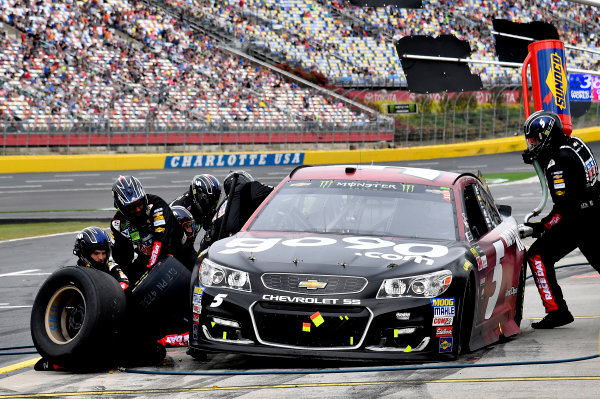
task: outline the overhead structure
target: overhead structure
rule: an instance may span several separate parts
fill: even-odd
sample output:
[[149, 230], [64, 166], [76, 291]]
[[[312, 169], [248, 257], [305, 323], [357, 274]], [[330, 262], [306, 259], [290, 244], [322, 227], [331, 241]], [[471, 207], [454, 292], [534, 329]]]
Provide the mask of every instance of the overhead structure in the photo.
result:
[[[443, 59], [453, 57], [458, 58], [467, 57], [472, 53], [468, 41], [462, 41], [452, 35], [442, 35], [435, 37], [419, 35], [417, 36], [406, 36], [396, 42], [396, 50], [401, 61], [402, 67], [407, 79], [408, 90], [415, 92], [423, 93], [449, 91], [453, 92], [482, 90], [483, 86], [479, 75], [471, 73], [469, 66], [465, 63]], [[406, 56], [411, 55], [416, 57]]]

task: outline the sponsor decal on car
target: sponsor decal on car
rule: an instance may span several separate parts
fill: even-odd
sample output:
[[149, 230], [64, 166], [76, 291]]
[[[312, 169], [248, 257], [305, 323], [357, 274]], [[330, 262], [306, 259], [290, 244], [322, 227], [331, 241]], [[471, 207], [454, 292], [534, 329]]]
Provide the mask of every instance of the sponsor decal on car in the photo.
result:
[[348, 299], [326, 298], [299, 297], [294, 297], [282, 295], [278, 295], [264, 294], [262, 297], [263, 300], [293, 303], [311, 304], [334, 305], [340, 304], [345, 305], [360, 305], [361, 302], [360, 299]]
[[432, 326], [449, 326], [453, 324], [453, 317], [441, 316], [433, 316]]
[[409, 320], [410, 318], [410, 313], [408, 312], [396, 312], [396, 319], [399, 320]]
[[448, 353], [452, 352], [453, 341], [453, 337], [441, 337], [439, 340], [439, 353]]
[[[364, 252], [355, 252], [355, 256], [364, 256], [379, 259], [412, 261], [416, 263], [425, 263], [429, 265], [434, 264], [434, 258], [438, 258], [447, 255], [449, 251], [447, 247], [439, 245], [426, 243], [404, 243], [398, 244], [392, 241], [385, 240], [375, 237], [368, 237], [358, 236], [356, 237], [345, 237], [340, 241], [346, 244], [343, 248], [358, 250]], [[266, 251], [278, 244], [287, 247], [320, 247], [333, 245], [340, 242], [336, 239], [328, 237], [313, 236], [301, 237], [303, 238], [283, 240], [280, 238], [234, 238], [226, 243], [226, 249], [219, 251], [222, 254], [233, 254], [241, 252], [250, 252], [254, 253]], [[389, 248], [395, 253], [386, 253], [368, 250]]]
[[195, 322], [193, 323], [192, 336], [194, 340], [197, 340], [198, 338], [198, 334], [199, 324]]
[[434, 311], [434, 316], [442, 316], [451, 317], [455, 316], [455, 298], [432, 298], [430, 301]]
[[451, 337], [453, 332], [453, 327], [451, 326], [447, 327], [437, 327], [436, 330], [436, 336], [439, 337]]
[[193, 313], [195, 314], [199, 314], [197, 315], [201, 314], [201, 309], [202, 309], [200, 305], [196, 304], [194, 304], [193, 307]]
[[481, 248], [477, 245], [474, 245], [476, 246], [470, 248], [471, 253], [472, 253], [475, 258], [478, 265], [478, 270], [481, 271], [481, 270], [486, 268], [487, 266], [487, 257]]
[[510, 289], [506, 290], [505, 295], [505, 297], [513, 296], [517, 294], [517, 287], [512, 286]]

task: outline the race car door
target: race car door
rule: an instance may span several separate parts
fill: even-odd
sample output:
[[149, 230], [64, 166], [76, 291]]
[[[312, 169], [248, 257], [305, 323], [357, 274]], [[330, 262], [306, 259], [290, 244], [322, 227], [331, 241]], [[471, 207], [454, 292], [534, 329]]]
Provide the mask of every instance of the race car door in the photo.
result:
[[469, 251], [475, 256], [478, 280], [478, 298], [475, 309], [475, 329], [481, 328], [482, 337], [486, 343], [494, 342], [502, 332], [502, 326], [512, 317], [509, 297], [512, 293], [515, 280], [518, 284], [518, 274], [521, 268], [515, 269], [516, 252], [514, 242], [508, 240], [511, 245], [506, 245], [506, 232], [510, 229], [509, 222], [503, 220], [491, 199], [478, 180], [472, 179], [464, 188], [464, 198], [465, 214], [468, 224], [471, 247]]

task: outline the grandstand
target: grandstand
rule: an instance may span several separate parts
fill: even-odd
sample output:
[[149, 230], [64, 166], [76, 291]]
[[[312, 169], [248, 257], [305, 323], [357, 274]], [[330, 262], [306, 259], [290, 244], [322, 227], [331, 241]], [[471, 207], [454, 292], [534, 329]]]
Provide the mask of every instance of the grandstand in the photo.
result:
[[[490, 31], [492, 16], [519, 22], [538, 20], [555, 22], [564, 42], [581, 47], [598, 49], [600, 10], [563, 1], [538, 0], [530, 1], [425, 0], [423, 10], [356, 8], [345, 1], [307, 0], [113, 0], [82, 1], [62, 0], [0, 0], [0, 130], [4, 132], [3, 145], [59, 145], [64, 142], [60, 135], [66, 132], [87, 132], [79, 142], [69, 135], [69, 145], [96, 145], [120, 141], [129, 144], [213, 143], [314, 142], [345, 138], [346, 142], [390, 141], [393, 128], [387, 118], [324, 89], [290, 78], [270, 65], [301, 67], [308, 74], [326, 76], [328, 88], [402, 88], [406, 82], [392, 42], [405, 35], [450, 33], [470, 42], [476, 59], [495, 59]], [[520, 83], [516, 70], [494, 66], [474, 67], [486, 85]], [[570, 52], [569, 66], [598, 69], [600, 56]], [[135, 133], [157, 132], [156, 137], [136, 138]], [[248, 54], [269, 63], [260, 64]]]

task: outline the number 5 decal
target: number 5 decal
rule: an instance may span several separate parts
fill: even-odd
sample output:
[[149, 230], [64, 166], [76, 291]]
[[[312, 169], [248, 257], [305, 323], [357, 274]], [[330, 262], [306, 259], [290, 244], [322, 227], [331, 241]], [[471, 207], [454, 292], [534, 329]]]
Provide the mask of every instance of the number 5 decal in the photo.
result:
[[217, 294], [219, 295], [215, 296], [213, 301], [210, 305], [210, 307], [219, 307], [223, 302], [224, 298], [228, 297], [227, 296], [227, 294]]
[[493, 243], [496, 253], [496, 263], [494, 267], [494, 271], [492, 281], [494, 284], [494, 290], [492, 294], [488, 300], [485, 313], [485, 319], [487, 320], [491, 317], [499, 296], [500, 290], [501, 284], [502, 286], [503, 269], [501, 261], [505, 254], [504, 245], [501, 240], [499, 240]]

